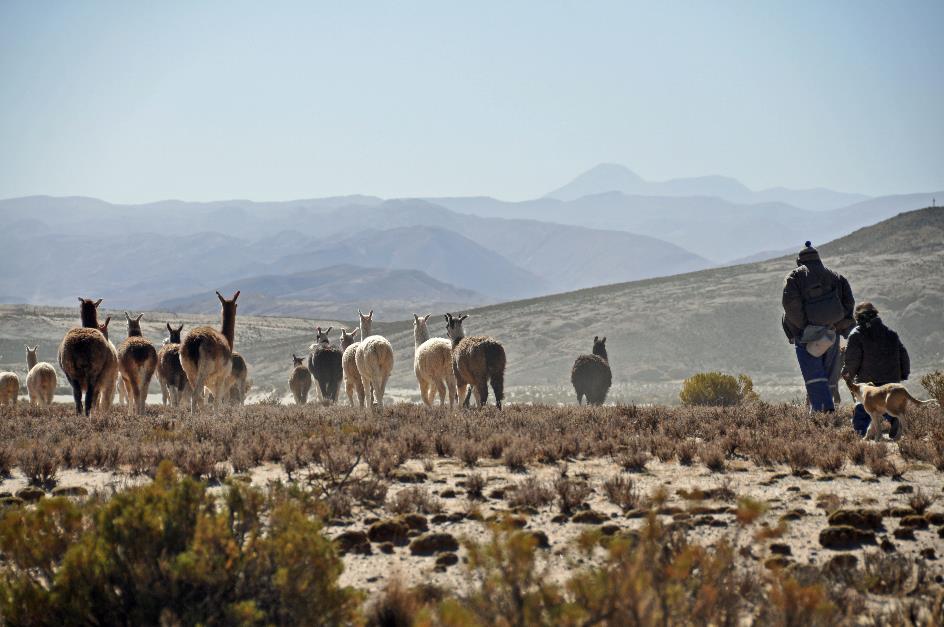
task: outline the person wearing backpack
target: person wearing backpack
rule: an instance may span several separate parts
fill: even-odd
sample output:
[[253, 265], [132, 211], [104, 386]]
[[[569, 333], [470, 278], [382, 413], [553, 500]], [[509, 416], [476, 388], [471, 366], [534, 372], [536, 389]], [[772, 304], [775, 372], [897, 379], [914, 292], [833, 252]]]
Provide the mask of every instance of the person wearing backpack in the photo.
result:
[[[886, 326], [879, 316], [878, 311], [871, 302], [864, 302], [855, 307], [855, 316], [856, 326], [849, 335], [842, 375], [855, 383], [867, 383], [877, 386], [905, 381], [910, 376], [910, 358], [897, 333]], [[871, 420], [862, 403], [856, 403], [852, 420], [852, 427], [860, 436], [864, 436]], [[901, 435], [901, 425], [899, 419], [885, 414], [885, 419], [890, 424], [889, 437], [895, 441]]]
[[838, 398], [838, 383], [840, 368], [840, 336], [847, 336], [854, 325], [853, 315], [855, 303], [848, 281], [841, 275], [827, 268], [821, 260], [818, 252], [808, 240], [796, 259], [797, 267], [785, 278], [782, 300], [783, 311], [782, 326], [789, 341], [794, 345], [797, 359], [806, 387], [810, 410], [830, 412], [835, 410], [834, 398]]

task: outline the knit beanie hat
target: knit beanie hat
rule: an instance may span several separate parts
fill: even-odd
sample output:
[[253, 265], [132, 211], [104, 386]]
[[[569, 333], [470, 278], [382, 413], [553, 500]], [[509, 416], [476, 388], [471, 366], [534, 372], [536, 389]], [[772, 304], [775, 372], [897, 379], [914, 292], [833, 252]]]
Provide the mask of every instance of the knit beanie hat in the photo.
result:
[[820, 259], [818, 251], [813, 247], [810, 241], [805, 241], [805, 248], [800, 251], [797, 258], [798, 263], [802, 264], [808, 261], [819, 261]]
[[879, 312], [871, 302], [866, 301], [858, 304], [855, 309], [854, 315], [857, 325], [868, 326], [870, 322], [879, 316]]

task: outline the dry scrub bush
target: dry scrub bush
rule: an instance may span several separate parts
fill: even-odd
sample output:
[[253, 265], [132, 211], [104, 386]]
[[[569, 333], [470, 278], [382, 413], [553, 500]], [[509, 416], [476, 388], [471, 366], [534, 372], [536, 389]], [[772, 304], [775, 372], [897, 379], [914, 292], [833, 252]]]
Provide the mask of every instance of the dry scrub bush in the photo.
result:
[[690, 439], [686, 439], [679, 443], [676, 449], [676, 451], [679, 463], [684, 466], [688, 466], [692, 464], [698, 452], [698, 445], [696, 441]]
[[753, 389], [753, 382], [747, 375], [741, 374], [736, 377], [719, 372], [707, 372], [695, 374], [684, 381], [679, 398], [683, 405], [710, 406], [730, 406], [757, 400], [757, 396]]
[[475, 467], [481, 455], [480, 447], [477, 442], [464, 442], [459, 447], [458, 456], [467, 467]]
[[944, 408], [944, 372], [939, 371], [935, 371], [922, 376], [921, 383], [931, 397], [937, 400], [938, 406]]
[[427, 488], [419, 487], [412, 487], [399, 490], [387, 503], [387, 508], [391, 513], [398, 514], [420, 513], [423, 514], [436, 514], [443, 511], [443, 504], [439, 499], [431, 495]]
[[530, 507], [536, 509], [547, 505], [554, 500], [554, 491], [544, 482], [532, 477], [528, 477], [518, 483], [507, 492], [506, 498], [510, 506], [517, 508], [520, 507]]
[[609, 502], [615, 505], [625, 512], [638, 508], [641, 503], [641, 497], [633, 479], [618, 474], [606, 479], [603, 483], [603, 489]]
[[44, 499], [33, 508], [16, 508], [5, 511], [0, 519], [0, 547], [6, 559], [0, 565], [0, 612], [7, 624], [337, 624], [355, 621], [359, 596], [336, 583], [342, 567], [332, 543], [322, 535], [316, 504], [297, 492], [263, 492], [234, 482], [218, 498], [192, 478], [178, 478], [170, 463], [163, 463], [153, 483], [121, 492], [107, 501], [92, 500], [80, 505], [61, 498]]
[[699, 457], [703, 464], [710, 470], [714, 472], [723, 472], [725, 469], [725, 456], [723, 448], [719, 444], [709, 443], [700, 445], [698, 450]]
[[631, 472], [644, 472], [649, 456], [647, 449], [648, 448], [641, 438], [633, 438], [627, 442], [617, 455], [615, 460], [618, 465], [625, 470]]
[[31, 485], [44, 486], [48, 487], [54, 485], [59, 463], [57, 452], [37, 444], [33, 444], [21, 451], [18, 460], [19, 465]]
[[581, 507], [592, 492], [592, 488], [584, 481], [571, 479], [562, 473], [554, 482], [554, 489], [557, 494], [559, 508], [561, 513], [569, 515], [575, 510]]
[[483, 498], [483, 493], [486, 482], [483, 476], [479, 473], [471, 473], [466, 477], [464, 482], [467, 495], [470, 499], [479, 500]]
[[804, 442], [792, 442], [787, 448], [786, 453], [787, 461], [793, 475], [802, 475], [814, 464], [814, 454], [811, 446]]
[[919, 488], [909, 497], [909, 506], [918, 514], [924, 514], [927, 509], [936, 501], [936, 495], [929, 494]]

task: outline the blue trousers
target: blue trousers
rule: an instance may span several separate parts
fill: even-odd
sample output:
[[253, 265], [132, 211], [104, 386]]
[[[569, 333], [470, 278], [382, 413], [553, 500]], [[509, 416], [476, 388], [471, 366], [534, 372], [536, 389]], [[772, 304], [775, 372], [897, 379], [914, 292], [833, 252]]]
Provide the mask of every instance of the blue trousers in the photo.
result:
[[[871, 418], [861, 403], [856, 403], [854, 409], [852, 420], [852, 424], [853, 428], [859, 436], [865, 436], [867, 429], [871, 422]], [[891, 417], [885, 413], [884, 417], [886, 422], [891, 423]]]
[[813, 357], [806, 349], [805, 345], [799, 343], [795, 344], [795, 348], [798, 362], [806, 387], [811, 411], [830, 412], [835, 412], [834, 395], [830, 385], [839, 377], [834, 376], [839, 367], [839, 338], [838, 334], [835, 343], [821, 357]]

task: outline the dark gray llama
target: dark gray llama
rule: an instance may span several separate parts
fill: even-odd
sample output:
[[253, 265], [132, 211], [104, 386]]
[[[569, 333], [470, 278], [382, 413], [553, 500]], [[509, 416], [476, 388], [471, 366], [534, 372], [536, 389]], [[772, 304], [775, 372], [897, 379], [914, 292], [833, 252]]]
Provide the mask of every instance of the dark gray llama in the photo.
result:
[[578, 404], [582, 404], [584, 396], [588, 403], [592, 405], [601, 405], [605, 402], [612, 380], [612, 376], [605, 344], [606, 337], [600, 338], [595, 335], [592, 355], [581, 355], [575, 360], [571, 374], [571, 380], [578, 398]]

